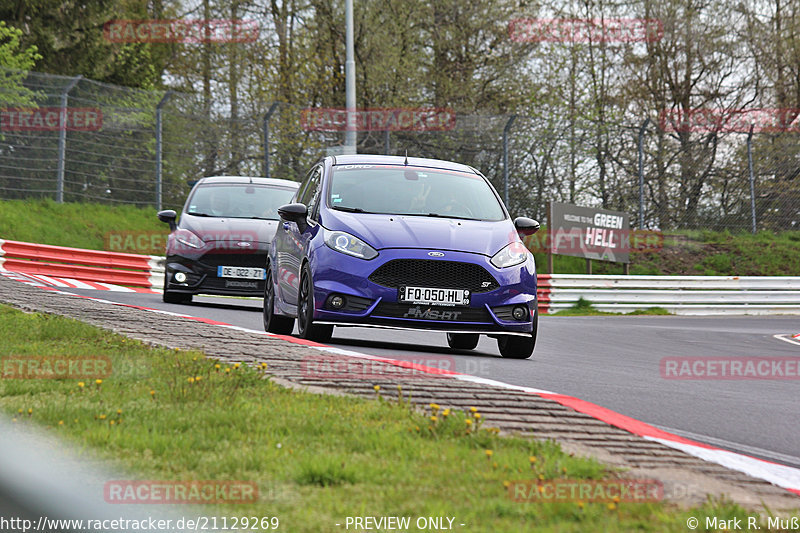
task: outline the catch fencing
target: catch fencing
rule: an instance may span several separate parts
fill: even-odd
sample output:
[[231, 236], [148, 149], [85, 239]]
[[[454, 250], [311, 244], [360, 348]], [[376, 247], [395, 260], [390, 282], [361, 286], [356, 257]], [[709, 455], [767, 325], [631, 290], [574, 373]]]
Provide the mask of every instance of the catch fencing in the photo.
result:
[[[664, 230], [703, 229], [740, 231], [800, 229], [800, 148], [797, 125], [757, 127], [754, 132], [742, 127], [709, 127], [710, 119], [705, 122], [666, 112], [614, 121], [570, 117], [542, 105], [537, 116], [465, 114], [450, 110], [453, 119], [434, 128], [409, 124], [364, 127], [357, 134], [357, 152], [369, 154], [389, 154], [448, 159], [468, 164], [487, 174], [514, 214], [544, 220], [549, 200], [629, 212], [633, 227]], [[0, 198], [46, 197], [61, 201], [85, 201], [179, 208], [190, 188], [188, 182], [209, 175], [259, 175], [298, 180], [320, 155], [342, 153], [346, 132], [339, 126], [311, 127], [308, 107], [265, 101], [238, 101], [233, 115], [229, 103], [204, 101], [202, 95], [163, 91], [144, 91], [75, 78], [28, 72], [23, 85], [30, 91], [27, 100], [0, 101]], [[420, 109], [394, 109], [395, 114], [414, 113]]]

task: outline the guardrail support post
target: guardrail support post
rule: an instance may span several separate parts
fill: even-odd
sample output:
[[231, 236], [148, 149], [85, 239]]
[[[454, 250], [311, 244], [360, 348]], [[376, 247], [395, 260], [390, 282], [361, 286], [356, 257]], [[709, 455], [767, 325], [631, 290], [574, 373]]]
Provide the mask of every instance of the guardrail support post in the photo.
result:
[[266, 178], [270, 178], [269, 147], [269, 124], [272, 116], [279, 106], [279, 102], [273, 102], [263, 118], [263, 133], [264, 155], [264, 175]]
[[162, 126], [162, 108], [173, 94], [173, 90], [168, 90], [156, 106], [156, 132], [155, 130], [156, 142], [156, 207], [159, 212], [162, 208]]
[[57, 170], [57, 186], [56, 201], [63, 204], [64, 198], [65, 155], [66, 145], [67, 111], [68, 94], [80, 80], [83, 76], [79, 75], [72, 79], [62, 92], [59, 119], [58, 163]]
[[503, 131], [503, 166], [504, 188], [504, 200], [507, 210], [509, 206], [509, 180], [508, 157], [508, 135], [511, 127], [518, 115], [512, 115], [508, 120]]
[[384, 131], [384, 154], [386, 155], [390, 155], [390, 132], [388, 129]]

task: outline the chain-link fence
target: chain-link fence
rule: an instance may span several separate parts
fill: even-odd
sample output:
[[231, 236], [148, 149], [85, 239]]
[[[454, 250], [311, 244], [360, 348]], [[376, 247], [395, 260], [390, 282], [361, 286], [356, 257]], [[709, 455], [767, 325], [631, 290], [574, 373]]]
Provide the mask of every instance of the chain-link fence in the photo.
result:
[[[664, 230], [701, 228], [751, 232], [753, 227], [773, 230], [800, 229], [800, 146], [796, 127], [754, 132], [677, 128], [669, 120], [597, 121], [543, 110], [539, 116], [477, 115], [455, 114], [434, 128], [388, 121], [383, 129], [372, 122], [358, 134], [357, 152], [433, 157], [472, 165], [490, 178], [514, 215], [527, 215], [544, 221], [549, 199], [628, 212], [635, 226]], [[179, 207], [189, 190], [188, 181], [210, 175], [260, 175], [299, 180], [318, 157], [340, 150], [346, 137], [340, 122], [322, 127], [310, 125], [307, 109], [291, 104], [264, 102], [239, 102], [233, 119], [228, 104], [205, 105], [201, 95], [129, 89], [77, 78], [31, 73], [24, 80], [38, 111], [13, 101], [0, 103], [3, 112], [0, 134], [0, 196], [4, 198], [49, 197], [61, 201], [83, 201]], [[384, 116], [415, 115], [420, 110], [396, 110]]]

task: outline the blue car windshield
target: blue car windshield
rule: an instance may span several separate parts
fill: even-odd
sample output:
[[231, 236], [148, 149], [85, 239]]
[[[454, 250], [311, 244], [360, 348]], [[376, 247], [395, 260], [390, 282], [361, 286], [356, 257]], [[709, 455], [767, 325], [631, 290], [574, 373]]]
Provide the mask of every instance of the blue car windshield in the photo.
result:
[[463, 219], [497, 221], [505, 219], [505, 214], [499, 201], [487, 182], [481, 176], [462, 172], [411, 166], [367, 165], [343, 165], [334, 167], [329, 191], [328, 204], [330, 208], [346, 211], [401, 215], [434, 216]]
[[197, 187], [190, 198], [186, 211], [190, 215], [200, 216], [234, 218], [254, 218], [276, 220], [280, 219], [277, 211], [278, 207], [290, 202], [295, 191], [294, 189], [253, 184], [208, 184]]

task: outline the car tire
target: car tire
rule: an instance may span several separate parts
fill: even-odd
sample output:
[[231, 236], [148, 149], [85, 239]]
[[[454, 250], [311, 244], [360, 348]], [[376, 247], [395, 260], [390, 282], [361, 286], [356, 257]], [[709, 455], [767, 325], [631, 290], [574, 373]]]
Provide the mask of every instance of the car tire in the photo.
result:
[[180, 304], [191, 303], [193, 298], [192, 294], [181, 293], [168, 290], [167, 273], [165, 273], [164, 286], [162, 297], [162, 301], [166, 303], [176, 304]]
[[538, 305], [533, 317], [533, 330], [530, 335], [522, 336], [503, 335], [497, 338], [498, 348], [503, 358], [518, 359], [528, 359], [532, 354], [535, 347], [538, 329]]
[[447, 341], [450, 348], [460, 350], [472, 350], [476, 348], [478, 344], [480, 336], [479, 334], [463, 333], [447, 333]]
[[313, 279], [309, 265], [306, 263], [303, 267], [301, 274], [300, 286], [298, 294], [298, 336], [301, 338], [322, 343], [327, 342], [331, 339], [333, 331], [333, 325], [321, 325], [313, 323], [314, 306], [313, 283]]
[[265, 291], [263, 305], [263, 320], [265, 332], [284, 335], [290, 335], [294, 327], [294, 319], [289, 317], [279, 316], [274, 313], [274, 301], [275, 295], [274, 286], [272, 280], [272, 274], [270, 265], [267, 265], [266, 270]]

